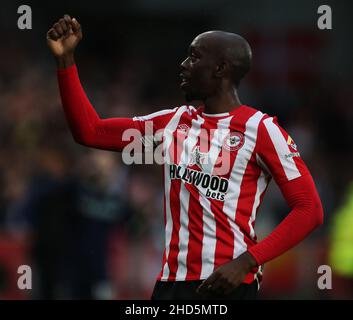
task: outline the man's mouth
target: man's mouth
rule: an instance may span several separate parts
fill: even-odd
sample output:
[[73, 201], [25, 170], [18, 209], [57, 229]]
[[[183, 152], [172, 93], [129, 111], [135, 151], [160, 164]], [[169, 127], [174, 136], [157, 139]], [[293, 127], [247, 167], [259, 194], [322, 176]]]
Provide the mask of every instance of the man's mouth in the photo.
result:
[[183, 87], [188, 84], [188, 83], [190, 79], [191, 78], [182, 73], [180, 73], [179, 76], [181, 80], [180, 87]]

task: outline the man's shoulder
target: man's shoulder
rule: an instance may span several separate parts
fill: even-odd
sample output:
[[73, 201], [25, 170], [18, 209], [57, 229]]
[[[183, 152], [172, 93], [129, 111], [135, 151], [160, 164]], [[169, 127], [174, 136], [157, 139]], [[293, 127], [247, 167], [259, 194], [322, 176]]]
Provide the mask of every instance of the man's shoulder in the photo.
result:
[[245, 112], [246, 112], [250, 114], [254, 114], [263, 115], [263, 116], [267, 115], [266, 113], [261, 110], [261, 108], [248, 105], [244, 105], [242, 106], [244, 111]]
[[277, 124], [278, 124], [278, 121], [277, 116], [271, 115], [262, 110], [261, 108], [247, 105], [244, 105], [243, 107], [244, 113], [246, 113], [250, 116], [254, 116], [261, 120], [259, 120], [259, 124], [263, 124], [265, 122], [273, 122]]
[[247, 105], [242, 105], [241, 109], [239, 110], [238, 117], [239, 117], [241, 121], [245, 123], [247, 127], [252, 127], [257, 128], [263, 121], [265, 119], [269, 117], [269, 115], [264, 112], [259, 108]]
[[246, 106], [245, 109], [247, 113], [252, 115], [248, 118], [253, 118], [253, 121], [248, 121], [246, 125], [257, 133], [257, 136], [267, 135], [269, 131], [276, 133], [276, 134], [280, 132], [283, 134], [286, 132], [280, 124], [276, 115], [272, 115], [265, 112], [258, 108], [257, 108], [250, 106]]

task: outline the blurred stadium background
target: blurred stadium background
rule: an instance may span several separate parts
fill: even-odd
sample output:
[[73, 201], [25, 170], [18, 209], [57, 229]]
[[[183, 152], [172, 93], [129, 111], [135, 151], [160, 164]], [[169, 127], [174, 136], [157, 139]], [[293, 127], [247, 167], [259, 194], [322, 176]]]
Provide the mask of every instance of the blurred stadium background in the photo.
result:
[[[353, 3], [349, 1], [284, 1], [134, 0], [123, 2], [91, 1], [76, 1], [35, 2], [2, 1], [0, 13], [0, 260], [0, 299], [149, 299], [161, 264], [163, 245], [162, 181], [160, 167], [156, 165], [125, 166], [121, 163], [120, 154], [90, 149], [75, 144], [67, 127], [59, 100], [54, 61], [46, 47], [45, 35], [50, 26], [65, 13], [75, 16], [83, 26], [84, 38], [78, 48], [76, 56], [82, 82], [95, 108], [102, 117], [141, 115], [184, 103], [179, 88], [178, 69], [193, 38], [202, 31], [218, 29], [235, 32], [244, 36], [252, 46], [254, 58], [252, 70], [240, 87], [241, 100], [279, 118], [280, 123], [293, 137], [315, 179], [325, 210], [325, 224], [293, 250], [266, 265], [260, 298], [265, 299], [322, 299], [353, 298], [353, 153], [353, 101], [352, 44], [351, 38]], [[258, 217], [256, 228], [259, 240], [270, 232], [289, 210], [272, 182]], [[331, 5], [333, 15], [333, 30], [322, 31], [317, 28], [317, 7], [323, 4]], [[30, 5], [33, 12], [33, 30], [17, 30], [17, 7], [22, 4]], [[22, 263], [32, 266], [33, 290], [22, 291], [17, 288], [17, 269]], [[318, 290], [318, 265], [329, 264], [333, 271], [333, 290]]]

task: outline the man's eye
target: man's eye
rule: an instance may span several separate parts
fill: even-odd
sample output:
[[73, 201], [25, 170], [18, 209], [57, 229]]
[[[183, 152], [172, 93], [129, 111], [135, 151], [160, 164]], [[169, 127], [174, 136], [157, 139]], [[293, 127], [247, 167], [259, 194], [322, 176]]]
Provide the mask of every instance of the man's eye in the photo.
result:
[[192, 54], [191, 56], [190, 54], [190, 59], [192, 63], [196, 62], [199, 58]]

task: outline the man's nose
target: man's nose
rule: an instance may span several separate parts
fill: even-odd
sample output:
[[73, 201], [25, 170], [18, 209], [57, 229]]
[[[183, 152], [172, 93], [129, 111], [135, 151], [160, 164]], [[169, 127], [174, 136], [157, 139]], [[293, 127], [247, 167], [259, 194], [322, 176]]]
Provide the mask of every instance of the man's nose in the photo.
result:
[[187, 67], [187, 61], [188, 59], [187, 58], [183, 61], [182, 62], [180, 65], [180, 69], [182, 70], [185, 70]]

